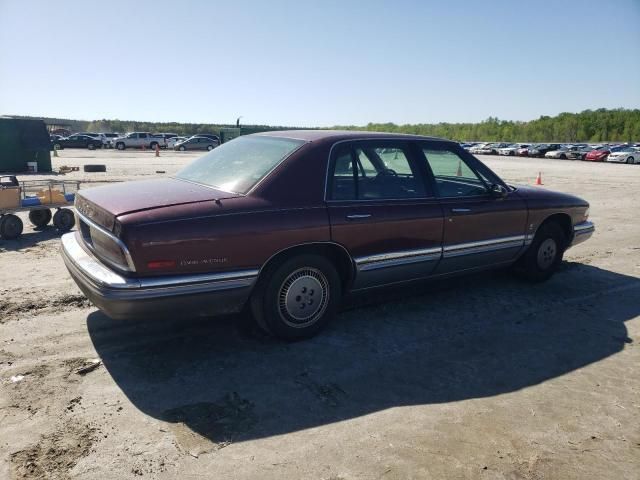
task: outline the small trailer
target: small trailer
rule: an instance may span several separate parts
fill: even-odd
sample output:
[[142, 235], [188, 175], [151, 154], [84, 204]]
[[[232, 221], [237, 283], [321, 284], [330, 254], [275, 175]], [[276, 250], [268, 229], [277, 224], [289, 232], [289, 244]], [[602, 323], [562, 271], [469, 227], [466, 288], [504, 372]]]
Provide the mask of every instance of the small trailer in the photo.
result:
[[[58, 180], [46, 180], [18, 181], [15, 176], [0, 176], [0, 238], [7, 240], [14, 239], [21, 235], [23, 228], [23, 221], [14, 213], [23, 212], [28, 212], [29, 220], [35, 227], [43, 228], [52, 220], [55, 227], [62, 232], [69, 231], [75, 224], [75, 217], [73, 212], [69, 207], [73, 206], [76, 192], [79, 188], [80, 181]], [[57, 210], [52, 214], [52, 209]]]

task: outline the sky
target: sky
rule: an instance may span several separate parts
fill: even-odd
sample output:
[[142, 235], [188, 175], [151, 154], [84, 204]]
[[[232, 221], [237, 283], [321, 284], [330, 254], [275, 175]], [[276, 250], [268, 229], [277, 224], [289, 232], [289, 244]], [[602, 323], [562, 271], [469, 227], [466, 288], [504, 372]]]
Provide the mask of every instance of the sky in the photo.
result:
[[478, 122], [490, 116], [510, 120], [530, 120], [540, 116], [599, 108], [640, 108], [640, 0], [531, 0], [527, 1], [475, 0], [353, 0], [184, 1], [0, 0], [0, 113], [90, 120], [97, 119], [207, 123], [234, 123], [239, 115], [242, 123], [310, 127], [390, 122], [399, 123]]

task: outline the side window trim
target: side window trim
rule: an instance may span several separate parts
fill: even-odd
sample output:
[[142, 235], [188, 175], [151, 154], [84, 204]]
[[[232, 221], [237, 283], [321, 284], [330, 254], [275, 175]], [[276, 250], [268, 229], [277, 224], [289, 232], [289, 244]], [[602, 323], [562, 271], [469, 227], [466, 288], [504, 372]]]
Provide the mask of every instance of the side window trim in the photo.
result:
[[[425, 171], [424, 166], [427, 162], [422, 152], [418, 154], [415, 149], [421, 150], [416, 141], [393, 138], [362, 138], [343, 140], [333, 143], [330, 149], [328, 157], [325, 180], [324, 197], [324, 202], [349, 203], [396, 202], [408, 202], [428, 200], [432, 201], [438, 198], [435, 185], [431, 183], [432, 171]], [[423, 188], [423, 195], [414, 197], [386, 198], [365, 199], [357, 198], [349, 200], [333, 198], [333, 180], [336, 167], [337, 155], [341, 146], [346, 145], [350, 154], [354, 179], [356, 198], [358, 194], [357, 169], [364, 170], [355, 152], [357, 144], [380, 143], [395, 143], [406, 153], [406, 157], [415, 179]], [[426, 161], [421, 161], [421, 154]]]
[[[428, 175], [437, 198], [445, 200], [452, 199], [476, 199], [490, 196], [490, 187], [486, 182], [483, 174], [478, 171], [476, 162], [474, 157], [463, 149], [459, 150], [447, 142], [433, 141], [434, 142], [424, 141], [417, 141], [417, 148], [424, 161], [425, 168], [428, 170]], [[425, 148], [434, 150], [447, 151], [452, 153], [459, 157], [464, 163], [477, 177], [485, 187], [486, 193], [478, 195], [450, 196], [441, 195], [440, 190], [437, 184], [436, 178], [426, 154], [424, 152]], [[490, 176], [495, 176], [492, 171]]]

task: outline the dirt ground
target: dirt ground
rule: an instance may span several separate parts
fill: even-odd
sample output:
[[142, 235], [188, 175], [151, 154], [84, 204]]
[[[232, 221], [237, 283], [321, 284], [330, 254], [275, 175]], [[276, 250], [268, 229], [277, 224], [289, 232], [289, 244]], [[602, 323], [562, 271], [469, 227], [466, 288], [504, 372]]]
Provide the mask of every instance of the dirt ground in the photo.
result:
[[[531, 184], [541, 170], [545, 187], [576, 194], [589, 200], [597, 231], [590, 240], [568, 251], [560, 272], [544, 285], [528, 285], [515, 280], [506, 272], [487, 273], [445, 282], [419, 284], [347, 299], [344, 310], [327, 330], [313, 340], [290, 344], [243, 333], [236, 325], [238, 318], [192, 320], [186, 314], [167, 321], [116, 322], [105, 317], [85, 300], [68, 276], [59, 254], [59, 235], [51, 229], [36, 232], [28, 224], [20, 241], [0, 241], [0, 478], [93, 478], [374, 479], [640, 479], [640, 181], [640, 166], [532, 159], [484, 157], [485, 162], [509, 182]], [[107, 173], [73, 173], [60, 178], [104, 182], [172, 173], [199, 154], [128, 152], [63, 150], [53, 166], [106, 163]]]

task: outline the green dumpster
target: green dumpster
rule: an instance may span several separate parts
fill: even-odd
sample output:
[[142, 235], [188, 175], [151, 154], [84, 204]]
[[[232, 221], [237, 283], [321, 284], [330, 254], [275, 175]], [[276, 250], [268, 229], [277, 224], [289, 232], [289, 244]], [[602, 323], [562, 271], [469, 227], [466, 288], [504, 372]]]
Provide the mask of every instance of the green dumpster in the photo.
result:
[[33, 170], [33, 163], [37, 164], [37, 172], [52, 172], [50, 149], [51, 145], [50, 140], [45, 124], [42, 120], [18, 119], [7, 117], [0, 117], [0, 172], [7, 172], [18, 173]]

